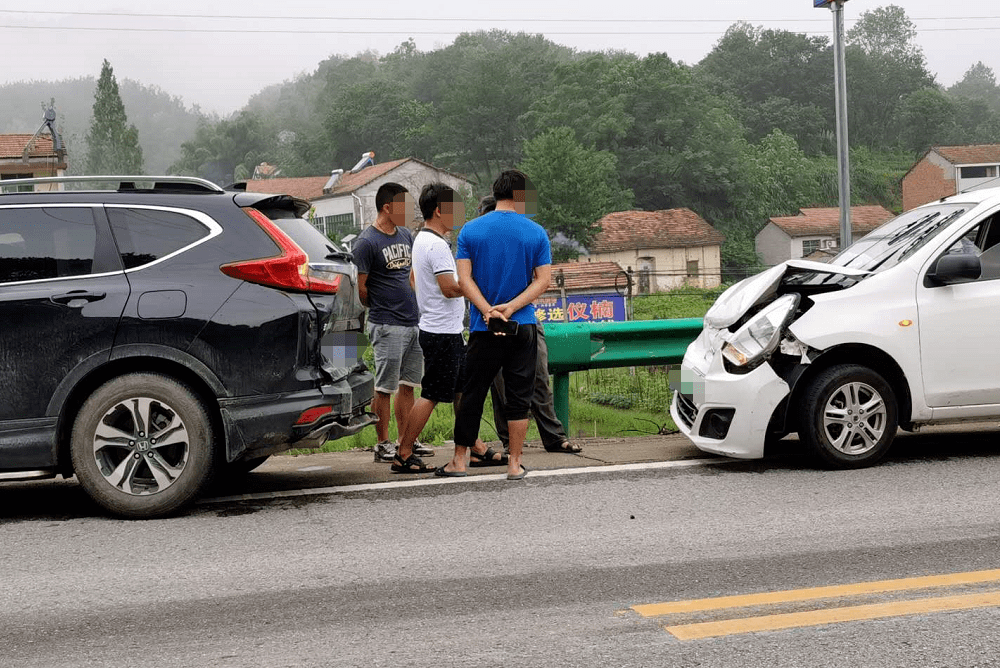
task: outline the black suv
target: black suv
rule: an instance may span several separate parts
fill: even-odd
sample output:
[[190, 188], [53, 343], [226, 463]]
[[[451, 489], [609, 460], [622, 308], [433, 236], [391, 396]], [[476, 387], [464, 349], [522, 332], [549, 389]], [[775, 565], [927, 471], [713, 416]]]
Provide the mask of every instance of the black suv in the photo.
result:
[[[367, 409], [373, 395], [373, 377], [363, 362], [363, 308], [357, 297], [356, 270], [347, 254], [302, 218], [309, 204], [289, 196], [227, 191], [203, 180], [184, 177], [59, 177], [4, 181], [0, 202], [0, 481], [75, 475], [92, 498], [115, 515], [138, 518], [164, 516], [194, 500], [216, 473], [250, 470], [272, 454], [293, 447], [317, 447], [327, 440], [356, 433], [376, 420]], [[11, 192], [19, 189], [85, 181], [115, 189]]]

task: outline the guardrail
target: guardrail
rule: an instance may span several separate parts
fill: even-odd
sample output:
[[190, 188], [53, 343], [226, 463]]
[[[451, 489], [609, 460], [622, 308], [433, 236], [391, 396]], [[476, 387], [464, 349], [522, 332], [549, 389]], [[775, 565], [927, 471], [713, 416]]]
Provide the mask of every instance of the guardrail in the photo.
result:
[[676, 319], [623, 322], [579, 323], [545, 323], [545, 336], [548, 348], [548, 370], [555, 376], [553, 390], [556, 413], [569, 435], [569, 373], [586, 369], [674, 364], [680, 363], [688, 346], [703, 330], [702, 318]]

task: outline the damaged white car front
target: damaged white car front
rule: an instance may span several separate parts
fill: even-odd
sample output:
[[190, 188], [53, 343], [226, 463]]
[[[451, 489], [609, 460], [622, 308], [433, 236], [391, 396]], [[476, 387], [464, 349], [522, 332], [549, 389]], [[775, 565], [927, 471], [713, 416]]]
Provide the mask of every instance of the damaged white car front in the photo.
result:
[[740, 282], [725, 291], [706, 314], [703, 331], [687, 350], [679, 371], [675, 371], [672, 380], [671, 416], [681, 431], [701, 450], [737, 458], [761, 458], [769, 437], [781, 437], [781, 425], [773, 422], [776, 411], [790, 393], [790, 378], [796, 368], [809, 363], [808, 348], [796, 340], [788, 328], [808, 305], [800, 293], [783, 284], [788, 276], [805, 273], [848, 281], [832, 280], [816, 292], [843, 288], [868, 275], [868, 271], [807, 261], [788, 261]]

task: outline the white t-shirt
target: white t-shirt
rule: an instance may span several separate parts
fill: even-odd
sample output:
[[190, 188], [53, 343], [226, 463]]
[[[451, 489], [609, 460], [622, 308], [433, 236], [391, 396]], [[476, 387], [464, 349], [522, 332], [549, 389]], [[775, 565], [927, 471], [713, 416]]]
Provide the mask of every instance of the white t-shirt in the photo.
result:
[[419, 329], [432, 333], [445, 334], [463, 333], [464, 307], [464, 297], [447, 298], [443, 295], [437, 280], [437, 275], [449, 273], [458, 281], [456, 264], [449, 245], [445, 239], [431, 230], [424, 228], [417, 234], [412, 247], [412, 263], [415, 279], [417, 301], [420, 314], [419, 321]]

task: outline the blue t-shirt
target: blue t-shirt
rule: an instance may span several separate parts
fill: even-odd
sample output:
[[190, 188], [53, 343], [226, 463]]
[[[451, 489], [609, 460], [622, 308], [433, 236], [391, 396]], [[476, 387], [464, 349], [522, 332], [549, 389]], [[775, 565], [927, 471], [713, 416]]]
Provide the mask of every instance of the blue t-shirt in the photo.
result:
[[[472, 276], [486, 300], [492, 305], [509, 302], [526, 289], [533, 279], [533, 270], [537, 267], [551, 264], [550, 242], [544, 228], [525, 216], [511, 211], [494, 211], [466, 223], [458, 235], [457, 259], [471, 260]], [[513, 314], [512, 319], [523, 325], [537, 324], [533, 304], [529, 304]], [[487, 331], [486, 323], [478, 309], [472, 308], [469, 331]]]

